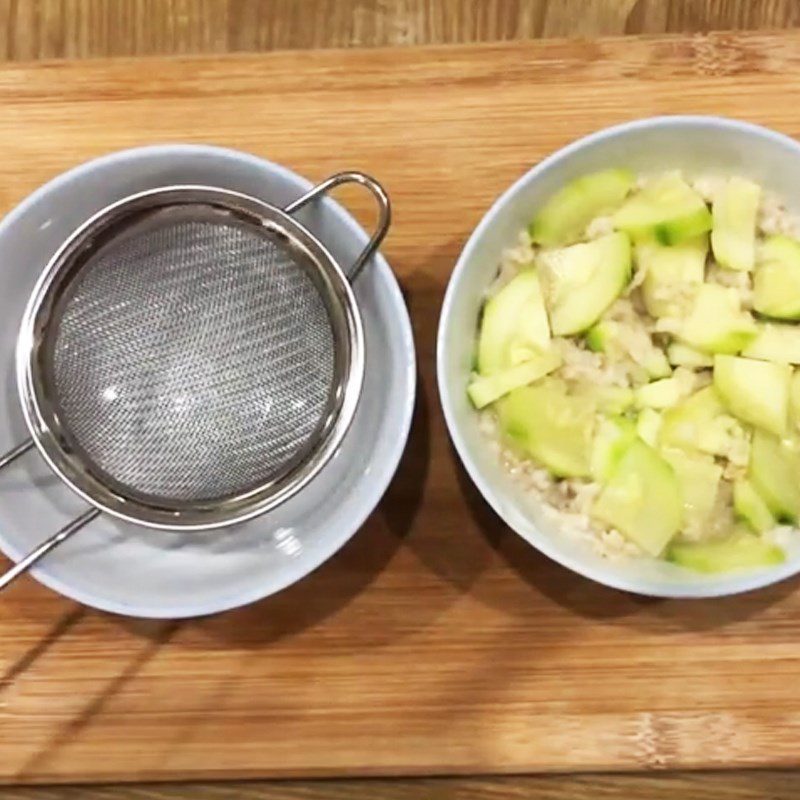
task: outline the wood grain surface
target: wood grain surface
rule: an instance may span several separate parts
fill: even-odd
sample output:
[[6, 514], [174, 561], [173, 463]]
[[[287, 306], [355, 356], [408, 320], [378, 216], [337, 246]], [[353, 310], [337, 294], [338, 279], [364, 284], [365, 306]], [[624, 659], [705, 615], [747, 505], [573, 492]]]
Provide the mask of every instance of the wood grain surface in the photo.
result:
[[[705, 31], [712, 29], [763, 29], [797, 25], [799, 4], [793, 0], [557, 0], [487, 0], [479, 4], [468, 0], [270, 0], [0, 0], [0, 58], [15, 60], [101, 56], [190, 53], [222, 53], [236, 50], [453, 43], [519, 39], [528, 37]], [[761, 770], [727, 771], [723, 774], [679, 773], [517, 777], [267, 782], [96, 786], [92, 787], [0, 788], [0, 797], [18, 800], [93, 800], [198, 798], [202, 800], [302, 798], [310, 800], [329, 798], [488, 800], [529, 797], [545, 800], [588, 800], [596, 798], [727, 800], [786, 800], [797, 797], [800, 773]], [[49, 598], [40, 613], [57, 615], [13, 640], [13, 645], [0, 644], [0, 665], [13, 660], [20, 675], [47, 652], [64, 629], [73, 627], [70, 615], [59, 624], [59, 616], [69, 611]], [[10, 675], [0, 685], [0, 719], [3, 712]], [[57, 705], [61, 697], [52, 693], [45, 702]]]
[[782, 28], [799, 24], [800, 6], [797, 0], [0, 0], [0, 58], [15, 60], [106, 56], [205, 53], [212, 54], [292, 48], [351, 47], [394, 45], [456, 44], [549, 37], [708, 31], [712, 30]]
[[384, 181], [394, 200], [397, 218], [384, 249], [406, 290], [418, 347], [422, 393], [405, 461], [384, 502], [350, 545], [311, 577], [268, 601], [216, 618], [178, 624], [127, 621], [75, 607], [29, 580], [12, 588], [0, 606], [0, 779], [19, 782], [218, 777], [357, 775], [798, 765], [800, 761], [800, 669], [796, 640], [800, 600], [795, 581], [742, 597], [702, 602], [652, 602], [595, 586], [547, 561], [500, 525], [465, 478], [448, 443], [434, 387], [433, 356], [436, 320], [443, 290], [460, 247], [493, 198], [542, 155], [588, 131], [632, 117], [677, 111], [727, 113], [800, 135], [800, 112], [785, 100], [800, 91], [800, 35], [722, 35], [689, 38], [631, 39], [446, 48], [336, 51], [211, 59], [186, 58], [9, 66], [0, 71], [0, 208], [7, 209], [43, 181], [78, 161], [113, 149], [154, 141], [212, 141], [265, 155], [316, 179], [344, 166], [366, 169]]
[[740, 771], [723, 773], [666, 773], [642, 775], [588, 775], [492, 776], [461, 778], [402, 778], [349, 780], [217, 782], [213, 783], [86, 786], [10, 787], [0, 790], [2, 800], [165, 800], [357, 800], [362, 797], [371, 800], [797, 800], [798, 774], [790, 771]]

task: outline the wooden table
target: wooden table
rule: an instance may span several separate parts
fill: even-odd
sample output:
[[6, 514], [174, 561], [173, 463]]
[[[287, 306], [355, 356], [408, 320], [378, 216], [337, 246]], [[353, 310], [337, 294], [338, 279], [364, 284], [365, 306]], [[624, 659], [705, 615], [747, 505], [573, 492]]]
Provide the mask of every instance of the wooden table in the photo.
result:
[[[218, 53], [286, 48], [310, 48], [492, 41], [552, 36], [591, 36], [626, 33], [651, 33], [789, 27], [800, 21], [800, 4], [795, 0], [451, 0], [250, 0], [0, 0], [0, 57], [9, 60], [182, 53]], [[121, 798], [176, 798], [190, 795], [205, 800], [221, 798], [428, 798], [460, 798], [474, 800], [505, 797], [565, 798], [689, 798], [693, 800], [796, 797], [800, 773], [765, 771], [709, 774], [514, 777], [205, 784], [193, 786], [148, 786], [3, 789], [2, 798], [83, 798], [90, 800]]]

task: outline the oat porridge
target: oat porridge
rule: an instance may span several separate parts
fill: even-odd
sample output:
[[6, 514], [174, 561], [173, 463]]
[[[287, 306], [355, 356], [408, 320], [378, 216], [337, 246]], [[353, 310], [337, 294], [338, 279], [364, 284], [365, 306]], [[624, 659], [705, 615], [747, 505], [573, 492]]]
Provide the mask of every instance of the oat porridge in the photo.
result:
[[487, 274], [486, 298], [477, 332], [475, 364], [467, 392], [480, 417], [481, 430], [511, 476], [540, 500], [562, 528], [585, 538], [607, 558], [664, 558], [692, 570], [723, 572], [780, 563], [786, 557], [781, 546], [800, 514], [800, 369], [800, 248], [800, 223], [756, 183], [739, 176], [689, 176], [676, 172], [637, 177], [619, 168], [582, 176], [559, 190], [539, 208], [531, 225], [505, 251], [499, 268]]

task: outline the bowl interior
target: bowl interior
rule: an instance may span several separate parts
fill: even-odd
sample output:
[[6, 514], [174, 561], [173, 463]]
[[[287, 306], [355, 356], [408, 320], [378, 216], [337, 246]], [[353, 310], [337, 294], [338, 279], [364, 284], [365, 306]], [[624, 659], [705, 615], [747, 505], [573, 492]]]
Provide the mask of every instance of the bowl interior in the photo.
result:
[[518, 232], [529, 223], [535, 209], [558, 188], [581, 174], [612, 166], [623, 166], [644, 173], [680, 168], [690, 174], [743, 175], [781, 196], [790, 212], [800, 212], [800, 147], [794, 140], [763, 128], [731, 120], [703, 117], [664, 117], [627, 124], [602, 131], [570, 145], [534, 167], [497, 200], [468, 241], [449, 283], [440, 324], [437, 356], [440, 393], [448, 426], [464, 465], [486, 499], [510, 527], [548, 556], [581, 574], [605, 584], [630, 591], [659, 596], [715, 596], [756, 588], [800, 571], [800, 547], [790, 547], [788, 562], [778, 567], [721, 576], [703, 576], [654, 560], [608, 560], [594, 553], [589, 545], [577, 537], [568, 535], [543, 514], [540, 506], [506, 475], [478, 428], [478, 417], [466, 399], [465, 388], [472, 361], [477, 321], [484, 291], [492, 279], [504, 248], [515, 242]]
[[[364, 387], [351, 428], [333, 458], [300, 493], [275, 510], [249, 522], [216, 532], [182, 533], [143, 529], [103, 515], [40, 563], [33, 574], [45, 584], [81, 602], [115, 612], [144, 617], [182, 617], [206, 614], [248, 603], [284, 588], [320, 565], [349, 539], [377, 504], [398, 464], [410, 423], [415, 389], [415, 360], [409, 320], [401, 292], [386, 262], [378, 256], [353, 285], [364, 323], [366, 362]], [[249, 194], [282, 206], [309, 190], [309, 182], [281, 167], [239, 152], [203, 146], [167, 146], [126, 151], [85, 164], [42, 187], [0, 224], [0, 342], [5, 384], [0, 400], [0, 447], [5, 450], [27, 437], [14, 377], [14, 351], [18, 326], [29, 295], [44, 265], [71, 231], [99, 209], [130, 194], [169, 184], [206, 184]], [[0, 547], [15, 560], [85, 509], [87, 505], [56, 478], [37, 453], [30, 453], [0, 473]], [[305, 208], [295, 216], [311, 229], [345, 268], [354, 260], [369, 238], [341, 206], [329, 199]]]

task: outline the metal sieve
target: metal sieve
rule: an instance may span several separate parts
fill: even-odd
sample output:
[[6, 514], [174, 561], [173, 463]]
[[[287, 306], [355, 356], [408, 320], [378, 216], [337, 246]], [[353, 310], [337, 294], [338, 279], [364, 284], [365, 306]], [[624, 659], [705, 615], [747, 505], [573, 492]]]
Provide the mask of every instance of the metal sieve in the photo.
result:
[[[131, 196], [103, 209], [74, 232], [47, 265], [28, 302], [17, 339], [17, 384], [30, 439], [0, 458], [0, 470], [35, 445], [56, 475], [93, 506], [0, 577], [0, 589], [103, 511], [129, 522], [159, 529], [202, 531], [230, 525], [272, 510], [306, 485], [331, 457], [352, 421], [364, 378], [364, 345], [361, 318], [350, 285], [379, 246], [390, 224], [390, 201], [380, 185], [365, 174], [350, 172], [332, 176], [283, 210], [237, 192], [202, 186], [169, 186]], [[290, 215], [336, 186], [349, 182], [360, 184], [372, 193], [380, 207], [376, 231], [347, 274], [317, 238]]]

